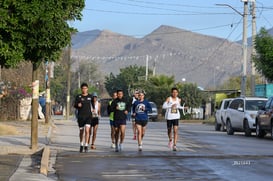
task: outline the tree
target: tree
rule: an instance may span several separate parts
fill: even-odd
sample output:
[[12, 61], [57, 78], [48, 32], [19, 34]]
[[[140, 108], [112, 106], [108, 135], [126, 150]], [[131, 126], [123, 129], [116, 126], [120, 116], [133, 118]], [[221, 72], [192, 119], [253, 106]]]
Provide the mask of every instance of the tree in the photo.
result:
[[[36, 82], [38, 75], [38, 68], [41, 63], [46, 60], [57, 61], [63, 48], [69, 44], [71, 40], [71, 33], [75, 31], [73, 28], [69, 27], [68, 22], [70, 20], [80, 20], [81, 16], [81, 12], [84, 6], [84, 0], [61, 0], [57, 1], [53, 0], [42, 1], [42, 0], [25, 1], [21, 0], [17, 1], [11, 0], [4, 0], [0, 2], [0, 11], [1, 15], [0, 22], [0, 53], [1, 65], [8, 67], [16, 66], [21, 61], [30, 61], [33, 66], [32, 82]], [[38, 133], [37, 134], [38, 126], [38, 99], [37, 95], [33, 95], [32, 105], [31, 144], [31, 148], [35, 150], [37, 149]]]
[[273, 38], [272, 36], [268, 34], [267, 30], [265, 28], [261, 28], [261, 29], [257, 36], [256, 37], [256, 41], [255, 48], [257, 52], [257, 54], [253, 59], [255, 63], [255, 66], [259, 73], [260, 73], [268, 79], [268, 80], [273, 81], [273, 68], [272, 70], [273, 64]]
[[161, 105], [162, 105], [166, 98], [166, 97], [170, 95], [171, 88], [175, 86], [175, 81], [173, 76], [169, 77], [165, 75], [160, 75], [156, 76], [149, 78], [147, 82], [144, 82], [144, 85], [139, 87], [143, 87], [143, 88], [147, 94], [146, 98], [156, 103], [160, 108], [161, 110]]
[[117, 75], [115, 75], [112, 73], [111, 72], [109, 76], [106, 76], [105, 81], [105, 87], [108, 92], [110, 95], [115, 91], [118, 89], [122, 89], [124, 92], [125, 97], [127, 98], [131, 96], [131, 91], [134, 89], [138, 88], [139, 84], [137, 83], [145, 81], [144, 80], [146, 70], [144, 66], [141, 66], [139, 67], [135, 65], [134, 66], [130, 66], [125, 68], [120, 69], [120, 73]]

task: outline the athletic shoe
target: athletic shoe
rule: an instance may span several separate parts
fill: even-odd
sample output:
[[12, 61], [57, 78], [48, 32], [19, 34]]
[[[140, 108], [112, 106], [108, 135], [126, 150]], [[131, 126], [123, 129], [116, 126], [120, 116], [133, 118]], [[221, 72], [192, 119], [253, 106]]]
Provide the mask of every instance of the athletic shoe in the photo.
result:
[[115, 148], [115, 152], [119, 152], [119, 147], [116, 143]]
[[139, 145], [138, 150], [138, 151], [142, 151], [142, 145]]
[[85, 152], [88, 152], [88, 146], [85, 146], [84, 148]]
[[169, 141], [168, 146], [170, 149], [173, 147], [173, 142], [171, 141]]
[[115, 148], [116, 147], [114, 143], [112, 143], [111, 146], [111, 148]]
[[119, 144], [119, 150], [122, 151], [123, 149], [123, 145], [121, 144]]
[[173, 151], [177, 151], [177, 148], [175, 144], [173, 147]]
[[82, 153], [83, 152], [83, 148], [85, 147], [81, 146], [80, 147], [80, 151], [78, 152]]
[[92, 149], [96, 149], [96, 147], [92, 144], [90, 148]]

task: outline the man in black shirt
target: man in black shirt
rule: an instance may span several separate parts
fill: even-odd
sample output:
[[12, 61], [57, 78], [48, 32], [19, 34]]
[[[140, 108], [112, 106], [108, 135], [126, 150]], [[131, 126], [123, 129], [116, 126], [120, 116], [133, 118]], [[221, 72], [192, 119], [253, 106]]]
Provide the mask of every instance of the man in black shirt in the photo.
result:
[[[127, 103], [123, 97], [123, 91], [121, 90], [117, 90], [117, 98], [113, 100], [113, 101], [111, 104], [111, 112], [114, 112], [114, 118], [115, 136], [115, 141], [116, 147], [115, 145], [116, 151], [116, 152], [121, 151], [123, 147], [122, 146], [124, 139], [125, 135], [125, 131], [127, 115], [130, 109], [130, 104]], [[120, 143], [119, 140], [119, 136], [120, 138]]]
[[[86, 83], [82, 83], [81, 88], [82, 93], [76, 96], [75, 100], [75, 104], [74, 107], [78, 110], [78, 114], [77, 119], [78, 117], [78, 124], [80, 132], [79, 134], [80, 140], [80, 152], [83, 152], [83, 148], [84, 149], [86, 153], [88, 150], [88, 145], [90, 137], [89, 135], [90, 133], [90, 128], [92, 116], [91, 107], [91, 100], [92, 96], [88, 93], [88, 86]], [[83, 139], [85, 136], [85, 143], [84, 145]]]

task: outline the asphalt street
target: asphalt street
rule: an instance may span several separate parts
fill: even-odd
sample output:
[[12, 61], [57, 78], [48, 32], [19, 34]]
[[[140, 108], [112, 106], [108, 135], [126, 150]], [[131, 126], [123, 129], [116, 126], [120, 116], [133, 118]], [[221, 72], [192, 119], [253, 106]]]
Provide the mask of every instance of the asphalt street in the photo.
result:
[[269, 138], [263, 139], [258, 139], [254, 136], [250, 137], [246, 137], [241, 133], [230, 136], [223, 132], [216, 132], [213, 125], [196, 124], [184, 123], [180, 124], [178, 150], [177, 152], [171, 151], [167, 146], [168, 141], [165, 122], [149, 122], [146, 134], [143, 143], [143, 151], [138, 153], [136, 140], [132, 140], [133, 135], [130, 122], [127, 124], [126, 137], [123, 151], [116, 153], [110, 146], [110, 130], [108, 120], [104, 118], [100, 122], [96, 144], [97, 149], [84, 153], [78, 153], [79, 145], [78, 130], [76, 122], [59, 120], [55, 121], [57, 128], [56, 133], [52, 140], [51, 148], [57, 151], [57, 157], [53, 164], [55, 177], [60, 181], [113, 180], [218, 180], [249, 180], [272, 180], [273, 153], [272, 152], [273, 146], [272, 142]]

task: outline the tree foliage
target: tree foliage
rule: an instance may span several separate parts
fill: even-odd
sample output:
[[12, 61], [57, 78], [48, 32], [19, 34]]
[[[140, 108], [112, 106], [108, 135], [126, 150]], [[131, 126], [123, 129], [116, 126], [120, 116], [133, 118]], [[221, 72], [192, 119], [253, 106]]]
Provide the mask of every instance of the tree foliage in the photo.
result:
[[170, 95], [171, 89], [175, 85], [175, 81], [173, 76], [170, 77], [165, 75], [157, 75], [159, 76], [154, 76], [148, 79], [148, 81], [144, 83], [141, 87], [145, 90], [146, 94], [146, 98], [154, 102], [160, 107], [169, 95]]
[[69, 27], [67, 20], [75, 20], [81, 18], [81, 12], [84, 6], [84, 0], [62, 0], [58, 1], [52, 0], [43, 1], [41, 0], [25, 1], [21, 0], [17, 1], [11, 0], [4, 0], [0, 2], [0, 11], [1, 15], [0, 22], [0, 53], [1, 65], [8, 67], [15, 66], [22, 60], [30, 61], [34, 64], [38, 64], [45, 59], [53, 61], [58, 59], [63, 48], [69, 44], [71, 39], [70, 34], [75, 30]]
[[196, 84], [190, 83], [185, 83], [181, 84], [181, 83], [176, 86], [178, 87], [180, 91], [179, 95], [182, 99], [182, 103], [189, 107], [196, 108], [200, 107], [202, 105], [202, 101], [208, 102], [206, 94], [199, 89]]
[[138, 87], [139, 84], [137, 84], [141, 81], [143, 82], [145, 79], [145, 75], [146, 71], [145, 67], [141, 66], [139, 67], [135, 65], [134, 66], [130, 66], [125, 68], [120, 69], [120, 73], [117, 75], [112, 74], [114, 73], [110, 73], [105, 79], [105, 87], [108, 92], [110, 95], [118, 89], [122, 89], [124, 92], [125, 97], [130, 97], [131, 95], [132, 90]]
[[[108, 92], [110, 94], [117, 89], [122, 89], [128, 95], [129, 95], [127, 90], [140, 89], [144, 90], [146, 93], [146, 98], [151, 101], [155, 102], [161, 111], [161, 107], [168, 96], [170, 96], [172, 87], [177, 87], [180, 91], [179, 95], [183, 100], [187, 106], [193, 107], [197, 107], [201, 106], [202, 100], [207, 101], [204, 93], [198, 88], [196, 84], [192, 84], [188, 83], [189, 84], [175, 83], [174, 76], [159, 75], [155, 76], [149, 76], [148, 80], [145, 82], [145, 67], [130, 66], [121, 70], [120, 74], [116, 75], [116, 76], [111, 73], [106, 79], [105, 85]], [[149, 75], [151, 75], [151, 70], [150, 73]]]
[[252, 59], [254, 60], [256, 69], [269, 80], [272, 81], [273, 81], [273, 68], [272, 70], [273, 64], [273, 37], [270, 35], [268, 33], [265, 28], [261, 28], [261, 29], [257, 36], [256, 37], [256, 41], [255, 48], [257, 52], [257, 55]]

